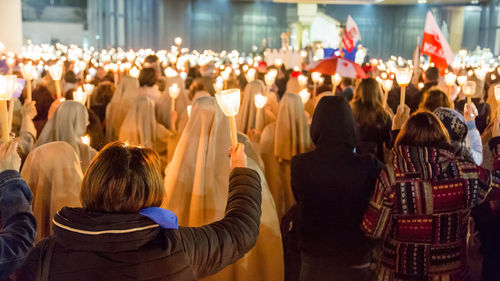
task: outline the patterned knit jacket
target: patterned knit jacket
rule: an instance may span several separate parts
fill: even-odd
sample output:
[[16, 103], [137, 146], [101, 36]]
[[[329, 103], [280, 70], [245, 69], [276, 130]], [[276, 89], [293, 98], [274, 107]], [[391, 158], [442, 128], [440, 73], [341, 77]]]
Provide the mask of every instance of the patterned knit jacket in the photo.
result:
[[378, 280], [419, 281], [441, 280], [458, 281], [466, 280], [469, 273], [467, 262], [467, 234], [471, 208], [483, 202], [491, 188], [500, 188], [500, 137], [490, 140], [490, 146], [495, 157], [494, 170], [490, 172], [474, 164], [458, 158], [449, 150], [426, 147], [397, 146], [392, 151], [393, 163], [388, 165], [380, 174], [368, 208], [364, 216], [361, 227], [368, 236], [377, 239], [383, 239], [382, 253], [377, 272]]

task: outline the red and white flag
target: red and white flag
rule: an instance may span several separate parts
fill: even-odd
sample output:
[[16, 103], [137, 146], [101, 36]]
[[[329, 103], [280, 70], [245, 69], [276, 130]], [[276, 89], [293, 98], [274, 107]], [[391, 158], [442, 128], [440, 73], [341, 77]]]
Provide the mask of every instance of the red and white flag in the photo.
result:
[[444, 73], [444, 69], [451, 64], [454, 58], [454, 55], [445, 37], [439, 27], [434, 17], [430, 11], [427, 13], [422, 44], [421, 53], [430, 56], [433, 63], [437, 67]]
[[347, 19], [346, 25], [343, 38], [342, 39], [344, 46], [344, 47], [348, 52], [352, 52], [356, 44], [360, 39], [361, 41], [361, 36], [358, 28], [356, 23], [350, 15], [349, 15]]

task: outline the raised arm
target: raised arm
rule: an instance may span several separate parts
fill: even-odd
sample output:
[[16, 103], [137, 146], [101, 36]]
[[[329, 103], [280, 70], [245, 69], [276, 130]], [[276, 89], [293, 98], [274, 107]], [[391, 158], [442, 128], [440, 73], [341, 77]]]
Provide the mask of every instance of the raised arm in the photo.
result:
[[394, 195], [391, 186], [391, 178], [392, 176], [386, 167], [380, 173], [377, 179], [375, 188], [368, 207], [363, 217], [361, 228], [364, 233], [369, 237], [373, 239], [379, 239], [385, 237], [388, 231], [391, 221], [392, 208]]
[[235, 262], [251, 249], [255, 245], [259, 232], [259, 228], [261, 212], [261, 190], [260, 177], [256, 171], [246, 168], [234, 168], [231, 173], [229, 181], [229, 191], [228, 200], [226, 208], [225, 217], [221, 220], [202, 227], [180, 227], [179, 230], [190, 264], [197, 279], [214, 274], [221, 270], [226, 266]]
[[17, 144], [11, 144], [7, 150], [7, 144], [1, 144], [0, 149], [0, 214], [2, 222], [2, 229], [0, 232], [0, 280], [5, 280], [16, 268], [20, 266], [33, 246], [36, 230], [36, 222], [31, 210], [30, 202], [32, 201], [32, 194], [29, 188], [19, 175], [18, 171], [20, 163], [20, 159], [16, 152]]

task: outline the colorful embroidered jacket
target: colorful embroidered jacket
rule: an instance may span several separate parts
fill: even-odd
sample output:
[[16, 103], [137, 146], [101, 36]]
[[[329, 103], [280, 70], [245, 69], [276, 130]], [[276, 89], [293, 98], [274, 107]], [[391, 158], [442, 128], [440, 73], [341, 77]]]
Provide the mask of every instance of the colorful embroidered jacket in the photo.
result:
[[466, 256], [468, 223], [471, 208], [484, 201], [491, 187], [500, 188], [500, 138], [494, 138], [489, 142], [495, 156], [494, 171], [490, 172], [474, 164], [456, 158], [451, 151], [427, 147], [398, 146], [393, 149], [393, 163], [380, 173], [368, 208], [363, 219], [362, 228], [370, 237], [384, 239], [383, 248], [378, 271], [378, 280], [404, 280], [421, 281], [440, 280], [459, 281], [466, 280], [469, 273]]

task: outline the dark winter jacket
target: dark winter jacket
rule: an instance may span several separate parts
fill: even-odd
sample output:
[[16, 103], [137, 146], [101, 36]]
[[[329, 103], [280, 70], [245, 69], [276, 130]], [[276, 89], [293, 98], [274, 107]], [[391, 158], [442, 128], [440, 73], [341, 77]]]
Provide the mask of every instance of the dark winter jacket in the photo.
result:
[[32, 249], [36, 232], [36, 222], [31, 210], [32, 194], [29, 188], [21, 178], [18, 172], [13, 170], [10, 170], [0, 173], [0, 212], [2, 224], [2, 228], [0, 234], [0, 280], [4, 280], [22, 264], [31, 249]]
[[295, 156], [291, 163], [292, 188], [300, 209], [299, 220], [299, 240], [301, 252], [310, 255], [329, 259], [338, 266], [348, 266], [364, 264], [370, 261], [371, 245], [369, 239], [364, 236], [359, 227], [368, 204], [379, 171], [383, 168], [381, 163], [373, 156], [361, 156], [354, 152], [356, 144], [355, 122], [350, 106], [343, 96], [322, 97], [316, 109], [311, 126], [311, 137], [317, 148], [313, 151]]
[[[153, 221], [137, 213], [97, 213], [78, 208], [63, 208], [54, 219], [54, 230], [55, 242], [50, 264], [45, 269], [50, 268], [48, 281], [92, 281], [163, 280], [175, 281], [194, 280], [216, 273], [240, 258], [254, 246], [259, 232], [261, 196], [260, 176], [255, 171], [245, 168], [236, 168], [231, 172], [228, 198], [225, 217], [221, 220], [202, 227], [180, 227], [176, 229], [162, 229]], [[39, 259], [51, 250], [49, 246], [47, 251], [41, 250], [52, 240], [48, 240], [37, 245], [18, 274], [18, 280], [35, 281], [39, 262], [46, 262], [47, 256]]]

